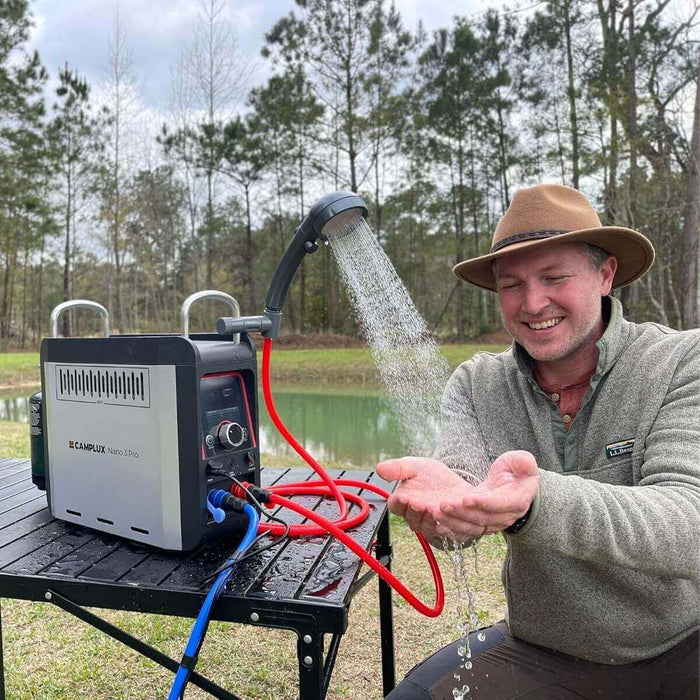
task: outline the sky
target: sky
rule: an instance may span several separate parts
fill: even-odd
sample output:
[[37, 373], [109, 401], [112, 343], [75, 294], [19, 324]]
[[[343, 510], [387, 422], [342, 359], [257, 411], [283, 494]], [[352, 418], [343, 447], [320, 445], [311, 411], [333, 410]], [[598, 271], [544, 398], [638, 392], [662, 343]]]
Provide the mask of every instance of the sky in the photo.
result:
[[[109, 39], [114, 35], [115, 20], [118, 10], [124, 29], [127, 44], [132, 53], [134, 74], [141, 86], [146, 107], [157, 110], [165, 108], [172, 69], [179, 55], [192, 37], [199, 13], [199, 0], [65, 0], [35, 0], [29, 4], [35, 23], [30, 47], [38, 50], [43, 63], [53, 77], [66, 62], [81, 74], [97, 91], [106, 73]], [[269, 65], [259, 57], [265, 34], [279, 18], [289, 13], [295, 6], [294, 0], [226, 0], [227, 14], [236, 31], [241, 53], [259, 62], [253, 84], [263, 84], [270, 73]], [[421, 19], [427, 31], [450, 25], [454, 15], [474, 15], [503, 3], [491, 0], [395, 0], [407, 30], [415, 31]]]

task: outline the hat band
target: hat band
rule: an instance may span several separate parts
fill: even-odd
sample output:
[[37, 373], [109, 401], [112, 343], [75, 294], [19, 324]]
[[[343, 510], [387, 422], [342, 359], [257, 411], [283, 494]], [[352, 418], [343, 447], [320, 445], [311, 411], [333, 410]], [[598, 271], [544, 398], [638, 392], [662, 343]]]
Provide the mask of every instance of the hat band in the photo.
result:
[[552, 230], [540, 230], [528, 231], [514, 234], [494, 244], [490, 249], [490, 253], [494, 253], [503, 248], [516, 243], [532, 240], [544, 239], [571, 232], [573, 229], [556, 229]]

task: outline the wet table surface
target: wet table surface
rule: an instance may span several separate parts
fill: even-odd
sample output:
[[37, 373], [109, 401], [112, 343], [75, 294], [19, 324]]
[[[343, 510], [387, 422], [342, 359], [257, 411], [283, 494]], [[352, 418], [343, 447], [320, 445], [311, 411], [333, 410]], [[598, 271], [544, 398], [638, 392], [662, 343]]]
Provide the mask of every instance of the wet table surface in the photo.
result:
[[[29, 460], [0, 459], [0, 597], [43, 600], [50, 590], [79, 605], [195, 617], [208, 588], [199, 586], [202, 580], [233, 554], [239, 539], [221, 538], [186, 553], [171, 553], [54, 519], [47, 508], [45, 493], [32, 485]], [[284, 627], [312, 618], [319, 633], [342, 633], [346, 630], [349, 601], [361, 567], [359, 558], [329, 536], [287, 540], [238, 564], [228, 589], [214, 607], [213, 619], [247, 623], [256, 612], [258, 625]], [[384, 499], [366, 490], [347, 488], [362, 495], [370, 504], [369, 518], [349, 532], [357, 542], [369, 550], [386, 510]], [[318, 479], [309, 468], [263, 468], [261, 480], [263, 486]], [[338, 512], [334, 501], [313, 496], [301, 496], [294, 499], [331, 519]], [[335, 478], [343, 477], [387, 486], [371, 471], [335, 471], [328, 472]], [[282, 509], [275, 514], [291, 523], [304, 521], [298, 514]], [[265, 537], [257, 548], [269, 542]]]

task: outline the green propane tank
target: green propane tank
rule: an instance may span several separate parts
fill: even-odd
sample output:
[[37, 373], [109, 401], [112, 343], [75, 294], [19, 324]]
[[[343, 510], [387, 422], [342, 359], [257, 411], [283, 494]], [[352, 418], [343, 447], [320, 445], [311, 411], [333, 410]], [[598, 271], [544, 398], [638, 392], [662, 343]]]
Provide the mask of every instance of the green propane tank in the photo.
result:
[[29, 405], [30, 440], [32, 481], [40, 490], [45, 490], [45, 465], [44, 442], [43, 433], [44, 427], [42, 407], [42, 392], [37, 392], [30, 397]]

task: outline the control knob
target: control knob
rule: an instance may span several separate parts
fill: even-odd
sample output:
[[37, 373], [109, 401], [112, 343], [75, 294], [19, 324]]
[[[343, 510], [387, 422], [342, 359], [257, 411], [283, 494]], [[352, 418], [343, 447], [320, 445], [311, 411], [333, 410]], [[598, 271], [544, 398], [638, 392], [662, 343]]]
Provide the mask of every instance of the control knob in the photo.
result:
[[238, 447], [245, 442], [248, 436], [248, 431], [238, 423], [234, 422], [225, 422], [220, 425], [217, 430], [217, 436], [220, 443], [224, 449], [230, 449]]

